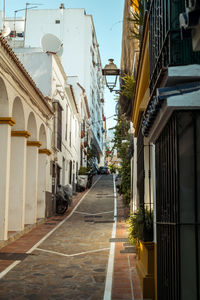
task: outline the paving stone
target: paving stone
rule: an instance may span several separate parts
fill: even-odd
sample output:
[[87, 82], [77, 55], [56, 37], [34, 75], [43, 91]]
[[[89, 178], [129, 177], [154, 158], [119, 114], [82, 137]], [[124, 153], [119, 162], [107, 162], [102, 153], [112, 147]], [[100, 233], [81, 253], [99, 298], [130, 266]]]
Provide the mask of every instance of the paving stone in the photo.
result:
[[[87, 213], [87, 215], [79, 213], [74, 213], [37, 248], [45, 250], [35, 249], [31, 255], [26, 255], [25, 259], [21, 259], [21, 262], [5, 276], [0, 281], [0, 300], [22, 300], [26, 299], [49, 300], [63, 300], [67, 299], [72, 300], [98, 300], [103, 299], [107, 269], [111, 236], [113, 225], [113, 183], [112, 176], [106, 176], [101, 178], [94, 188], [89, 192], [77, 208], [77, 212]], [[48, 220], [47, 225], [40, 225], [40, 229], [36, 228], [24, 238], [22, 240], [25, 253], [27, 251], [62, 220], [64, 220], [64, 216], [54, 216]], [[9, 249], [11, 254], [17, 253], [19, 258], [22, 251], [19, 251], [22, 243], [19, 241]], [[3, 263], [13, 262], [13, 260], [0, 260], [0, 269]], [[108, 250], [87, 253], [94, 250], [108, 248]], [[127, 229], [122, 223], [121, 232]], [[93, 223], [84, 221], [92, 219]], [[62, 256], [58, 254], [72, 255], [70, 256]], [[102, 198], [96, 199], [99, 194]], [[58, 253], [45, 252], [46, 250]], [[6, 252], [1, 249], [0, 253]], [[115, 242], [116, 247], [119, 243]]]

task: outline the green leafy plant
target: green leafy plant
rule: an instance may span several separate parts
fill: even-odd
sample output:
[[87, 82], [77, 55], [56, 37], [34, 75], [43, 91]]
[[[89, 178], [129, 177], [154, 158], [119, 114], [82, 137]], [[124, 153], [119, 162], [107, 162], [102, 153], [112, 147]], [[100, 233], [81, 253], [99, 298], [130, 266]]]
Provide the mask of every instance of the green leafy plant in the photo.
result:
[[120, 90], [121, 96], [122, 94], [124, 96], [130, 100], [132, 100], [134, 88], [135, 86], [135, 80], [133, 76], [134, 75], [130, 75], [126, 74], [125, 75], [121, 77], [123, 84], [122, 82], [121, 88], [121, 92]]
[[110, 165], [108, 166], [110, 170], [111, 175], [112, 174], [116, 173], [117, 168], [113, 162], [112, 164], [108, 164]]
[[79, 170], [79, 175], [87, 175], [87, 168], [82, 166], [81, 166]]
[[145, 0], [140, 0], [136, 1], [134, 0], [130, 0], [130, 6], [133, 7], [133, 11], [130, 12], [131, 16], [128, 18], [129, 24], [130, 25], [129, 28], [130, 36], [128, 36], [132, 39], [136, 39], [140, 41], [141, 41], [142, 35], [140, 28], [143, 25], [144, 15]]
[[153, 240], [153, 213], [149, 210], [145, 208], [145, 209], [139, 208], [135, 213], [131, 214], [128, 221], [129, 225], [129, 241], [134, 244], [138, 243], [139, 240], [144, 242]]
[[120, 114], [124, 114], [125, 117], [130, 120], [131, 119], [132, 111], [132, 101], [135, 85], [135, 80], [133, 76], [134, 75], [123, 74], [125, 75], [121, 77], [121, 82], [122, 80], [121, 86], [119, 102], [119, 112]]
[[126, 120], [125, 116], [118, 116], [116, 125], [114, 128], [114, 137], [112, 141], [113, 143], [113, 150], [116, 149], [117, 151], [117, 155], [121, 160], [121, 166], [119, 170], [119, 174], [121, 175], [121, 182], [120, 189], [118, 189], [120, 194], [123, 194], [123, 198], [126, 205], [129, 205], [130, 201], [131, 179], [131, 171], [130, 160], [127, 156], [128, 151], [130, 142], [130, 133], [129, 135], [130, 124], [131, 123]]

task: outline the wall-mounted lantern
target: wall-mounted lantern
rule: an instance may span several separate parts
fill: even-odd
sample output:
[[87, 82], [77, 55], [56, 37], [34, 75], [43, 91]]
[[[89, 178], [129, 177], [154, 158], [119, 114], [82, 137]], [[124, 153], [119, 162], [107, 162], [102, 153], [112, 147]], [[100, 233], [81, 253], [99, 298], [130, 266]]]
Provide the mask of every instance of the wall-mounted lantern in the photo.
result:
[[102, 74], [105, 76], [106, 86], [109, 88], [110, 92], [116, 91], [114, 92], [120, 92], [113, 89], [116, 87], [117, 79], [120, 74], [120, 69], [118, 69], [116, 65], [114, 63], [114, 59], [109, 59], [108, 61], [109, 63], [105, 65], [104, 69], [102, 69]]

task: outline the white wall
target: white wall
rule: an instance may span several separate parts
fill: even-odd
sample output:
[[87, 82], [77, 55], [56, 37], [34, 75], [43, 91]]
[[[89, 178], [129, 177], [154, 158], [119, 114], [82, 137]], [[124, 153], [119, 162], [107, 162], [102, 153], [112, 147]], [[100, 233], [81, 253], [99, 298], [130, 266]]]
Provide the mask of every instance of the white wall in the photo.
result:
[[[84, 9], [54, 9], [52, 10], [29, 10], [27, 17], [26, 35], [25, 46], [28, 47], [37, 47], [40, 45], [40, 41], [44, 34], [51, 33], [57, 36], [63, 43], [63, 53], [61, 59], [65, 72], [69, 76], [78, 76], [80, 84], [83, 86], [86, 91], [90, 109], [93, 107], [94, 114], [91, 116], [95, 123], [99, 118], [97, 111], [102, 109], [97, 96], [97, 72], [102, 77], [100, 68], [101, 64], [98, 47], [93, 24], [92, 17], [88, 15], [86, 15]], [[94, 135], [101, 149], [102, 149], [102, 134], [100, 129], [100, 141], [97, 137], [97, 126], [92, 125]], [[94, 53], [94, 59], [98, 66], [93, 65], [92, 61], [91, 48]], [[92, 104], [91, 93], [91, 89], [94, 89], [95, 100]], [[102, 81], [99, 91], [102, 97], [103, 92]], [[56, 20], [61, 22], [56, 25]], [[98, 126], [101, 130], [102, 125]], [[97, 105], [98, 110], [95, 109]]]
[[35, 53], [37, 52], [24, 52], [22, 48], [21, 50], [25, 53], [21, 53], [17, 52], [16, 54], [17, 56], [25, 67], [29, 74], [31, 74], [32, 79], [33, 79], [37, 86], [41, 91], [44, 95], [50, 97], [51, 95], [51, 78], [52, 64], [52, 60], [51, 56], [46, 54], [46, 53], [41, 52]]

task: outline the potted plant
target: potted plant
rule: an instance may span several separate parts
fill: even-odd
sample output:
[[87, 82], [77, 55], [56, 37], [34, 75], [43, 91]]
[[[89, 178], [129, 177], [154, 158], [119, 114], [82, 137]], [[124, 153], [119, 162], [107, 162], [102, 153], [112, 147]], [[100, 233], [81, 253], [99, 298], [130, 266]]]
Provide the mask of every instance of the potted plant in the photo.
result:
[[129, 242], [136, 244], [136, 251], [138, 259], [136, 265], [138, 275], [141, 283], [143, 295], [146, 298], [153, 298], [154, 290], [154, 254], [153, 231], [153, 212], [146, 208], [140, 208], [134, 213], [130, 216], [129, 221]]
[[129, 226], [130, 224], [129, 231], [129, 240], [132, 242], [136, 243], [139, 241], [148, 242], [152, 242], [153, 240], [153, 212], [147, 209], [140, 208], [130, 216], [129, 221]]

